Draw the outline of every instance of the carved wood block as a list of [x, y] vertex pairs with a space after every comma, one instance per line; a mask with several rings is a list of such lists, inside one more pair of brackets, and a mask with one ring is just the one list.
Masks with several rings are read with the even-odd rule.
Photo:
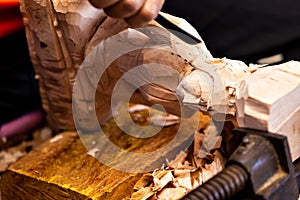
[[[112, 63], [112, 70], [108, 70], [103, 76], [102, 82], [98, 85], [95, 105], [99, 120], [104, 121], [109, 116], [111, 88], [118, 79], [129, 70], [139, 64], [154, 62], [168, 66], [174, 69], [180, 76], [172, 78], [178, 79], [174, 90], [168, 90], [150, 84], [150, 85], [140, 88], [138, 92], [133, 95], [132, 101], [149, 105], [159, 103], [165, 106], [168, 112], [178, 114], [179, 108], [175, 94], [183, 101], [187, 103], [201, 103], [201, 110], [205, 112], [215, 106], [217, 110], [231, 115], [235, 115], [234, 92], [239, 80], [248, 73], [247, 67], [243, 62], [226, 59], [213, 58], [203, 42], [197, 46], [188, 45], [177, 38], [171, 37], [169, 32], [160, 30], [147, 35], [135, 30], [129, 30], [124, 21], [106, 17], [103, 10], [95, 9], [85, 0], [68, 1], [64, 0], [55, 1], [51, 0], [20, 0], [31, 58], [36, 72], [36, 77], [39, 81], [43, 105], [49, 125], [56, 130], [75, 130], [72, 109], [72, 92], [75, 78], [82, 63], [93, 49], [100, 44], [105, 47], [106, 54], [112, 53], [122, 47], [139, 43], [139, 45], [150, 42], [162, 44], [169, 42], [171, 47], [176, 53], [154, 51], [153, 49], [144, 49], [133, 57], [130, 53], [125, 55], [116, 62]], [[128, 37], [113, 45], [111, 37], [123, 30], [127, 30]], [[218, 90], [223, 97], [220, 102], [210, 94]], [[103, 55], [99, 55], [98, 60], [104, 61], [108, 58]], [[150, 22], [152, 26], [160, 27], [156, 22]], [[218, 80], [222, 86], [215, 86]], [[144, 76], [151, 80], [152, 76]], [[90, 87], [87, 82], [86, 91]], [[218, 73], [219, 79], [213, 73]], [[125, 60], [125, 64], [119, 60]], [[102, 117], [99, 113], [104, 113]]]
[[299, 124], [300, 120], [300, 101], [299, 97], [300, 91], [300, 63], [295, 61], [291, 61], [280, 65], [268, 66], [257, 69], [258, 70], [248, 76], [242, 81], [238, 90], [236, 103], [238, 112], [237, 119], [239, 126], [243, 127], [260, 129], [283, 135], [287, 137], [293, 161], [300, 157], [300, 149], [299, 145], [300, 139], [300, 128]]
[[[133, 192], [133, 186], [144, 173], [132, 173], [116, 170], [98, 161], [95, 157], [91, 156], [84, 145], [76, 132], [63, 132], [39, 146], [11, 165], [7, 171], [1, 176], [0, 188], [2, 200], [15, 199], [64, 199], [110, 199], [114, 200], [129, 197]], [[123, 149], [134, 152], [144, 153], [153, 151], [165, 146], [173, 139], [178, 129], [179, 124], [172, 125], [164, 128], [155, 136], [147, 139], [140, 139], [134, 138], [124, 133], [116, 125], [112, 120], [103, 127], [105, 133], [102, 137], [107, 137], [116, 145]], [[179, 152], [172, 149], [167, 149], [167, 151], [156, 155], [147, 160], [143, 160], [145, 164], [153, 165], [162, 159], [165, 161], [167, 153], [170, 160], [174, 159]], [[97, 141], [105, 139], [95, 134], [85, 135], [85, 139], [89, 140], [99, 149], [99, 153], [104, 153], [109, 150], [107, 145], [97, 146]], [[178, 147], [194, 136], [194, 132], [187, 128], [185, 132], [184, 140], [177, 143], [176, 147]], [[210, 119], [208, 116], [201, 116], [199, 129], [206, 127]], [[124, 163], [134, 167], [134, 162], [130, 157], [121, 161]], [[146, 123], [144, 119], [142, 123]]]

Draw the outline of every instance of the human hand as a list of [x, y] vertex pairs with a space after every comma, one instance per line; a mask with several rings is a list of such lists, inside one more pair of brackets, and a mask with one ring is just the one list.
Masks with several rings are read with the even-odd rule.
[[157, 17], [157, 16], [163, 5], [164, 1], [165, 0], [89, 0], [92, 5], [98, 8], [102, 8], [108, 16], [121, 19], [125, 19], [126, 22], [132, 27], [139, 27], [152, 20]]

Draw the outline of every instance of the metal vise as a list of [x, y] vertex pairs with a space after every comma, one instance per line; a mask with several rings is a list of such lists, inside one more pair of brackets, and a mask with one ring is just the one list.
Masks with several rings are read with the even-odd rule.
[[293, 165], [291, 158], [287, 139], [285, 136], [252, 129], [235, 129], [233, 135], [231, 144], [237, 144], [233, 147], [234, 151], [228, 161], [224, 170], [220, 173], [204, 184], [192, 191], [182, 198], [184, 200], [194, 200], [198, 199], [205, 200], [233, 199], [238, 200], [254, 199], [265, 200], [283, 200], [281, 199], [295, 200], [299, 195], [300, 188], [297, 184], [297, 176], [299, 185], [300, 175], [299, 158]]

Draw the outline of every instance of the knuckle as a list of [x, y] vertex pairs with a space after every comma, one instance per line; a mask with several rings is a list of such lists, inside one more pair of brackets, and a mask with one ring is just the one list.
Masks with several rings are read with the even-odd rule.
[[123, 9], [127, 12], [132, 13], [137, 12], [140, 8], [140, 4], [138, 3], [134, 3], [133, 1], [129, 0], [125, 0], [123, 3]]
[[139, 15], [140, 15], [140, 17], [144, 20], [142, 21], [148, 22], [152, 20], [157, 17], [158, 13], [159, 12], [154, 9], [151, 9], [146, 8], [142, 9], [142, 10]]
[[95, 7], [100, 8], [104, 8], [109, 7], [113, 2], [114, 4], [114, 1], [102, 0], [89, 0], [90, 3]]

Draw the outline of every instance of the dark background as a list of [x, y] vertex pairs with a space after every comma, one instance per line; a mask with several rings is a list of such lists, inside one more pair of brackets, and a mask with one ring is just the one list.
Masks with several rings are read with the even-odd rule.
[[300, 0], [245, 0], [241, 1], [235, 0], [166, 0], [163, 11], [185, 19], [189, 22], [196, 28], [214, 57], [225, 57], [242, 60], [247, 63], [255, 63], [258, 59], [274, 55], [280, 53], [284, 54], [284, 61], [296, 60], [300, 60]]

